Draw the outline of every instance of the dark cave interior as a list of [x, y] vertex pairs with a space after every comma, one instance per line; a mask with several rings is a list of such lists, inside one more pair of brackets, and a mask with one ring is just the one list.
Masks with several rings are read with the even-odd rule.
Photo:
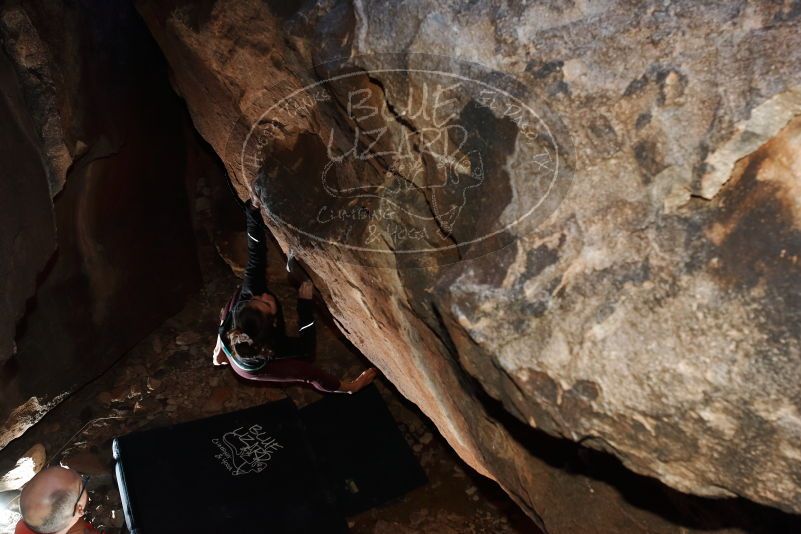
[[[4, 98], [0, 104], [0, 157], [7, 174], [0, 195], [0, 223], [14, 235], [0, 243], [13, 254], [0, 259], [0, 272], [8, 273], [8, 315], [14, 303], [24, 303], [13, 337], [13, 352], [0, 353], [0, 420], [20, 421], [3, 429], [0, 439], [0, 473], [11, 472], [19, 458], [37, 444], [45, 446], [48, 462], [61, 462], [92, 474], [90, 518], [109, 533], [125, 531], [110, 449], [114, 436], [229, 412], [288, 397], [302, 407], [321, 397], [304, 387], [266, 388], [238, 382], [230, 372], [210, 366], [218, 310], [242, 274], [246, 244], [243, 220], [220, 157], [197, 130], [192, 113], [174, 83], [173, 72], [134, 4], [125, 0], [98, 3], [87, 0], [53, 3], [18, 0], [7, 4], [8, 13], [26, 13], [24, 24], [5, 17], [0, 72]], [[348, 519], [351, 532], [541, 532], [537, 526], [498, 485], [463, 462], [428, 417], [386, 378], [379, 378], [379, 389], [430, 483], [389, 504]], [[742, 498], [716, 499], [688, 495], [627, 469], [615, 456], [534, 429], [514, 417], [475, 380], [464, 380], [489, 415], [531, 454], [569, 478], [584, 477], [610, 487], [619, 500], [676, 527], [675, 532], [801, 532], [801, 517]], [[341, 331], [322, 299], [316, 298], [316, 309], [323, 325], [318, 334], [321, 363], [343, 375], [351, 375], [371, 364]], [[282, 271], [286, 260], [277, 241], [270, 244], [268, 273], [282, 299], [294, 299], [294, 290]], [[14, 51], [36, 56], [37, 46], [46, 46], [59, 72], [45, 68], [18, 71]], [[56, 158], [41, 157], [42, 145], [49, 155], [62, 150], [69, 155], [65, 181], [57, 181]], [[57, 113], [61, 129], [37, 129], [47, 112]], [[13, 511], [18, 490], [0, 492], [0, 506]], [[589, 515], [578, 520], [591, 532], [610, 521]], [[25, 40], [25, 24], [34, 25], [41, 43], [33, 46]], [[295, 12], [282, 4], [273, 8], [287, 16]]]

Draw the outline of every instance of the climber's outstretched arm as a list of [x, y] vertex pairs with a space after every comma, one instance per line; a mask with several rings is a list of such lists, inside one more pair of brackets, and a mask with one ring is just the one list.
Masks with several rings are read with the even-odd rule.
[[253, 206], [249, 200], [245, 205], [246, 225], [247, 230], [246, 235], [248, 246], [248, 260], [245, 268], [244, 281], [242, 287], [242, 295], [249, 297], [255, 295], [261, 295], [267, 291], [266, 269], [267, 263], [267, 251], [266, 230], [260, 210]]
[[297, 307], [298, 319], [298, 336], [287, 336], [281, 340], [280, 345], [277, 350], [282, 356], [287, 357], [301, 358], [307, 360], [314, 360], [316, 349], [316, 332], [314, 312], [314, 304], [312, 300], [313, 292], [313, 286], [310, 281], [306, 281], [301, 284], [298, 293]]

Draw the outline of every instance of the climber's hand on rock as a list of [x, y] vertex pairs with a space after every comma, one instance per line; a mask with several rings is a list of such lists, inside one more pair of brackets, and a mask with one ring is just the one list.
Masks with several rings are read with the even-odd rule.
[[258, 199], [250, 198], [245, 202], [245, 206], [248, 211], [260, 211], [260, 203]]
[[298, 298], [308, 300], [312, 299], [314, 286], [313, 286], [312, 282], [307, 280], [307, 281], [302, 282], [298, 290]]

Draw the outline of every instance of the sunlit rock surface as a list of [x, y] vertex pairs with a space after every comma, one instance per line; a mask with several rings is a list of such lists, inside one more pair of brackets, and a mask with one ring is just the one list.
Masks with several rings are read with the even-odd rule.
[[20, 489], [37, 473], [44, 467], [46, 459], [46, 452], [45, 447], [38, 443], [26, 451], [24, 455], [18, 459], [13, 469], [3, 475], [0, 479], [0, 492]]

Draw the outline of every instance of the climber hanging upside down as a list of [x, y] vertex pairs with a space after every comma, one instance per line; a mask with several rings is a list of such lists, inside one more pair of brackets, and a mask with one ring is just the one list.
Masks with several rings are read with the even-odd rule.
[[[212, 360], [215, 365], [230, 365], [235, 373], [248, 380], [278, 384], [297, 383], [306, 383], [323, 392], [354, 393], [367, 385], [376, 377], [376, 369], [370, 368], [353, 381], [341, 381], [313, 364], [316, 342], [312, 301], [313, 285], [307, 278], [298, 289], [297, 309], [299, 320], [299, 332], [297, 337], [287, 336], [280, 302], [267, 286], [266, 273], [266, 229], [259, 209], [249, 201], [245, 205], [247, 227], [248, 257], [243, 284], [234, 294], [226, 307], [221, 310], [217, 343]], [[290, 265], [300, 270], [298, 263], [290, 261]]]

